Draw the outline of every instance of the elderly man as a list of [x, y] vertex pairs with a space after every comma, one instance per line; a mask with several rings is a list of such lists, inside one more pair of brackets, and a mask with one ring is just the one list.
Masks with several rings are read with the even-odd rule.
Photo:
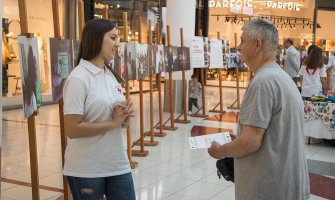
[[284, 65], [284, 69], [286, 72], [293, 80], [296, 83], [296, 85], [299, 78], [300, 62], [300, 54], [295, 48], [293, 45], [293, 40], [289, 38], [284, 41], [284, 46], [287, 50], [286, 52], [286, 56]]
[[304, 148], [303, 119], [303, 103], [298, 90], [291, 78], [280, 67], [276, 62], [275, 57], [278, 46], [278, 32], [275, 26], [269, 22], [261, 19], [255, 19], [246, 24], [242, 28], [243, 32], [241, 38], [241, 42], [238, 48], [241, 53], [241, 58], [255, 75], [246, 92], [242, 103], [239, 118], [237, 133], [237, 137], [231, 142], [223, 145], [213, 142], [212, 146], [208, 149], [209, 154], [214, 158], [219, 159], [225, 157], [234, 157], [235, 192], [236, 200], [304, 200], [309, 198], [309, 179]]

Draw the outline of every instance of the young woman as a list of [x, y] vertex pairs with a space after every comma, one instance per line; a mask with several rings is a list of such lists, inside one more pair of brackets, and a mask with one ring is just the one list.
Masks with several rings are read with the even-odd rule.
[[328, 89], [326, 78], [327, 76], [323, 62], [322, 49], [318, 47], [314, 47], [308, 55], [309, 56], [305, 59], [303, 64], [299, 72], [302, 84], [302, 88], [301, 95], [304, 97], [310, 97], [314, 95], [318, 95], [323, 93], [323, 88], [325, 91], [325, 93]]
[[92, 200], [103, 199], [104, 194], [108, 200], [115, 199], [135, 200], [134, 186], [131, 171], [124, 144], [121, 127], [126, 127], [130, 116], [133, 113], [131, 100], [126, 101], [121, 89], [121, 86], [111, 71], [104, 64], [109, 63], [114, 57], [118, 47], [118, 32], [115, 25], [111, 21], [100, 19], [95, 19], [88, 22], [83, 29], [77, 62], [77, 67], [72, 71], [67, 80], [64, 87], [64, 100], [65, 130], [69, 140], [65, 155], [64, 173], [67, 177], [74, 200]]

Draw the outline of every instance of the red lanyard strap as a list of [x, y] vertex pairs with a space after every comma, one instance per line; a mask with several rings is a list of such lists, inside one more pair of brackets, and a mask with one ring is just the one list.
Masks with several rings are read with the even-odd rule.
[[[317, 69], [318, 68], [314, 68], [312, 74], [314, 75]], [[306, 67], [306, 70], [309, 75], [310, 75], [309, 69], [310, 68]]]

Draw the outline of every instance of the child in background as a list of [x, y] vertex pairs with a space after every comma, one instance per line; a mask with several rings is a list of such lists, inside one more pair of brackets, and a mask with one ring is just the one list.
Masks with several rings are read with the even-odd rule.
[[198, 109], [199, 109], [198, 102], [198, 98], [199, 98], [202, 87], [198, 80], [197, 76], [194, 73], [191, 77], [191, 81], [192, 81], [190, 86], [189, 103], [189, 114], [192, 114], [192, 110], [193, 104]]

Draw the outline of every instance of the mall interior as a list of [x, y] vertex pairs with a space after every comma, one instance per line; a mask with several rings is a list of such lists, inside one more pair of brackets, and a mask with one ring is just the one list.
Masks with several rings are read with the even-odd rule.
[[[120, 93], [132, 101], [134, 111], [127, 128], [117, 129], [122, 130], [121, 145], [131, 171], [136, 199], [141, 200], [227, 200], [242, 199], [235, 190], [236, 184], [218, 175], [217, 160], [208, 153], [209, 141], [218, 141], [214, 136], [222, 138], [230, 134], [235, 135], [239, 133], [239, 115], [243, 108], [244, 95], [252, 82], [255, 75], [245, 63], [232, 60], [238, 56], [236, 49], [241, 42], [242, 26], [253, 19], [262, 19], [270, 21], [278, 30], [279, 40], [276, 62], [284, 69], [287, 50], [284, 43], [289, 37], [299, 54], [301, 63], [310, 45], [316, 45], [323, 50], [325, 66], [335, 66], [335, 1], [325, 0], [110, 0], [3, 0], [0, 12], [2, 16], [2, 80], [0, 153], [1, 163], [1, 200], [48, 200], [73, 199], [67, 177], [62, 173], [68, 144], [74, 145], [74, 139], [68, 137], [65, 125], [69, 123], [65, 114], [63, 91], [66, 79], [75, 67], [83, 29], [86, 23], [94, 19], [108, 19], [116, 25], [121, 49], [118, 54], [122, 59], [128, 54], [122, 51], [123, 45], [136, 44], [162, 45], [165, 54], [171, 50], [172, 62], [187, 58], [181, 70], [168, 71], [167, 65], [164, 71], [152, 69], [145, 76], [145, 65], [142, 76], [129, 79], [129, 69]], [[332, 93], [325, 96], [321, 95], [302, 100], [304, 106], [303, 133], [302, 142], [307, 164], [310, 193], [309, 200], [335, 199], [335, 104]], [[199, 82], [198, 107], [188, 111], [189, 97], [193, 90], [192, 75], [195, 74]], [[33, 107], [32, 107], [26, 84], [33, 75], [38, 81], [34, 84]], [[28, 44], [32, 54], [37, 73], [28, 75], [31, 64], [24, 51]], [[260, 182], [274, 178], [274, 174], [259, 177]], [[187, 47], [188, 54], [179, 54], [180, 47]], [[281, 147], [290, 153], [290, 149], [285, 145]], [[155, 58], [153, 66], [160, 62]], [[201, 48], [202, 60], [198, 57]], [[169, 58], [164, 58], [164, 62], [169, 63]], [[199, 67], [196, 62], [205, 63]], [[120, 67], [121, 78], [124, 69]], [[285, 165], [278, 159], [277, 164]], [[200, 47], [196, 43], [200, 37]], [[95, 160], [94, 156], [85, 159]], [[301, 82], [296, 85], [301, 89]], [[278, 190], [282, 189], [278, 182]], [[238, 65], [233, 68], [233, 62]]]

